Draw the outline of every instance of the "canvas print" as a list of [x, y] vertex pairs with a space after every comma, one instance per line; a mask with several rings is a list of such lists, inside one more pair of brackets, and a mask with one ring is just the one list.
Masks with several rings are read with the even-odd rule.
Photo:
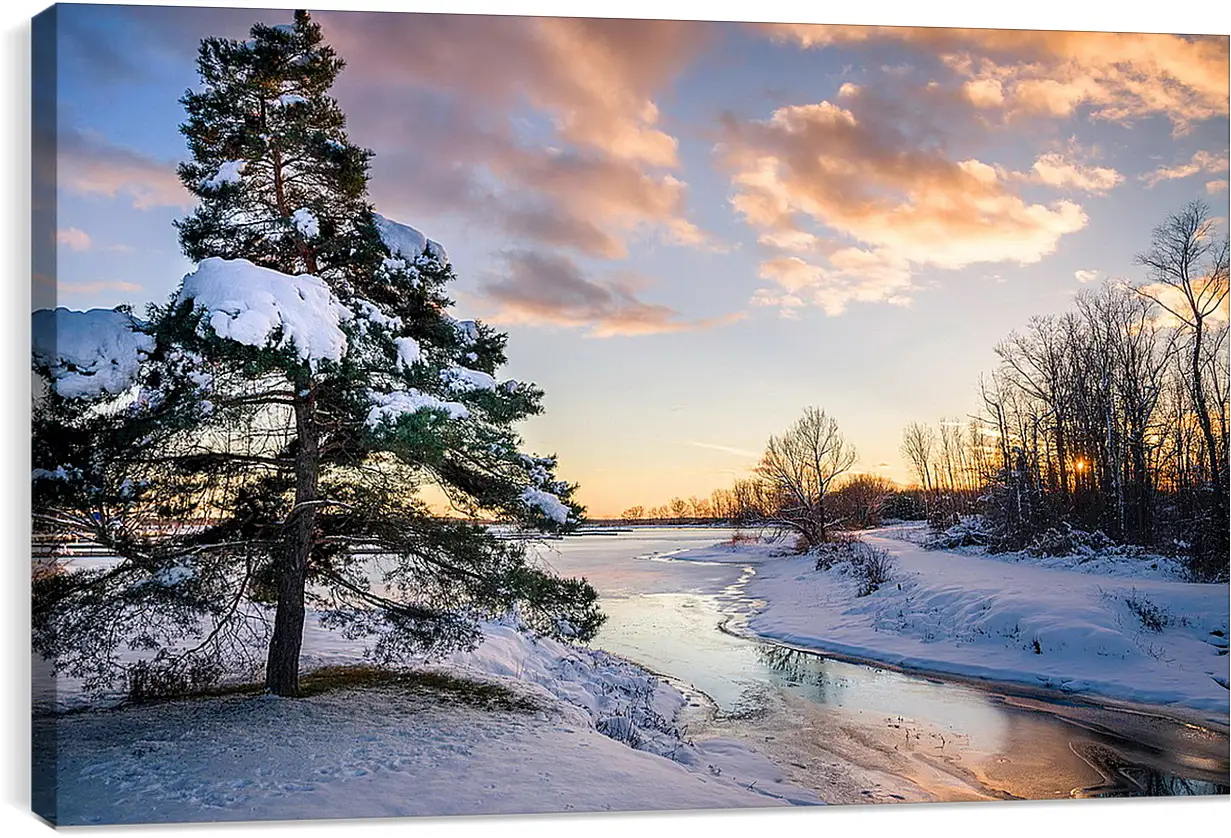
[[62, 4], [33, 20], [32, 608], [33, 810], [56, 825], [665, 810], [1228, 794], [1228, 36]]

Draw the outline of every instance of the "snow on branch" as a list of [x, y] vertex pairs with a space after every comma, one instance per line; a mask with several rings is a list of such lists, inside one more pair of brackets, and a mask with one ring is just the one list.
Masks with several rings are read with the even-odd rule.
[[80, 311], [59, 308], [36, 310], [32, 315], [33, 349], [34, 360], [54, 381], [54, 389], [61, 397], [74, 398], [121, 394], [134, 384], [142, 362], [155, 346], [153, 337], [141, 331], [144, 325], [126, 312], [106, 309]]
[[571, 510], [555, 495], [549, 492], [532, 487], [528, 487], [522, 492], [521, 499], [528, 507], [536, 508], [547, 518], [561, 524], [566, 524]]
[[473, 320], [453, 320], [452, 324], [459, 338], [464, 345], [470, 345], [476, 342], [479, 337], [479, 330], [477, 322]]
[[430, 394], [413, 389], [403, 391], [396, 391], [385, 394], [372, 391], [369, 395], [373, 405], [368, 414], [367, 425], [373, 429], [383, 422], [396, 423], [400, 417], [426, 410], [443, 411], [452, 419], [462, 419], [469, 416], [469, 411], [466, 406], [456, 402], [444, 401]]
[[301, 208], [294, 211], [291, 218], [293, 224], [298, 231], [302, 235], [307, 239], [315, 239], [319, 234], [319, 222], [313, 213], [308, 208]]
[[444, 266], [450, 262], [447, 252], [441, 244], [428, 238], [417, 229], [391, 220], [377, 213], [372, 214], [379, 235], [382, 241], [394, 256], [399, 256], [412, 264], [426, 251]]
[[242, 173], [246, 165], [245, 161], [239, 160], [237, 161], [227, 161], [222, 164], [215, 175], [202, 181], [200, 185], [202, 189], [216, 190], [227, 184], [240, 183]]
[[353, 304], [357, 312], [357, 316], [386, 329], [395, 330], [402, 328], [402, 321], [399, 317], [387, 314], [379, 307], [367, 300], [360, 298], [355, 298]]
[[220, 337], [256, 347], [269, 345], [275, 333], [279, 335], [274, 345], [279, 348], [294, 347], [301, 358], [313, 363], [323, 360], [340, 361], [347, 348], [347, 338], [340, 325], [354, 316], [333, 294], [323, 280], [308, 274], [293, 276], [258, 266], [244, 259], [230, 260], [213, 257], [202, 260], [196, 271], [186, 276], [177, 299], [179, 303], [190, 300], [209, 312], [199, 328], [208, 325]]
[[406, 336], [397, 338], [394, 341], [397, 352], [397, 364], [399, 369], [407, 369], [422, 359], [422, 351], [420, 345], [413, 337]]
[[466, 392], [478, 390], [496, 390], [496, 381], [492, 376], [483, 372], [459, 366], [452, 366], [441, 371], [441, 379], [453, 392]]

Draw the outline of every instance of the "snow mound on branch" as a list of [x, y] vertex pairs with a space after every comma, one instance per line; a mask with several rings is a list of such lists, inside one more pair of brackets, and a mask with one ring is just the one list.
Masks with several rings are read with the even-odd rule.
[[276, 101], [281, 107], [288, 107], [297, 104], [302, 104], [307, 102], [306, 98], [298, 94], [289, 93], [281, 95]]
[[368, 414], [367, 423], [368, 427], [375, 427], [384, 422], [395, 423], [401, 415], [413, 414], [423, 410], [443, 410], [453, 419], [462, 419], [470, 416], [467, 407], [457, 402], [444, 401], [432, 395], [413, 389], [404, 391], [396, 391], [385, 394], [374, 392], [368, 393], [373, 405]]
[[96, 397], [104, 394], [117, 395], [133, 385], [145, 356], [154, 349], [155, 339], [141, 331], [143, 324], [127, 313], [108, 309], [92, 309], [84, 312], [59, 308], [38, 310], [32, 314], [33, 353], [36, 363], [47, 371], [54, 380], [54, 389], [61, 396], [67, 398]]
[[529, 506], [539, 509], [545, 517], [562, 525], [567, 522], [570, 510], [557, 496], [549, 492], [529, 486], [522, 492], [521, 500]]
[[358, 315], [376, 325], [393, 330], [402, 328], [402, 320], [398, 317], [385, 314], [378, 306], [367, 300], [357, 297], [354, 302]]
[[487, 373], [459, 366], [455, 366], [441, 370], [441, 378], [454, 392], [465, 392], [477, 390], [494, 390], [497, 386], [494, 378]]
[[414, 228], [389, 219], [377, 213], [373, 213], [375, 225], [382, 241], [394, 256], [399, 256], [412, 263], [426, 251], [443, 265], [449, 264], [448, 254], [444, 247], [439, 243], [427, 238], [423, 233]]
[[347, 348], [347, 337], [339, 326], [354, 315], [332, 294], [326, 282], [312, 275], [293, 276], [258, 266], [244, 259], [233, 260], [211, 257], [202, 261], [195, 272], [186, 276], [176, 302], [192, 300], [197, 307], [204, 307], [210, 314], [200, 325], [208, 324], [220, 337], [260, 348], [271, 343], [278, 348], [294, 347], [301, 358], [313, 363], [323, 360], [340, 361]]
[[397, 361], [399, 368], [408, 368], [420, 360], [422, 356], [421, 346], [413, 337], [397, 337], [394, 342], [397, 350], [398, 357]]
[[301, 208], [294, 211], [292, 215], [292, 222], [296, 228], [304, 237], [309, 239], [316, 238], [319, 234], [319, 222], [313, 213], [308, 208]]
[[463, 343], [469, 345], [477, 341], [479, 336], [479, 330], [477, 322], [473, 320], [454, 320], [453, 325]]
[[240, 183], [242, 173], [246, 165], [245, 161], [227, 161], [222, 164], [216, 174], [200, 183], [203, 189], [218, 189], [227, 184]]

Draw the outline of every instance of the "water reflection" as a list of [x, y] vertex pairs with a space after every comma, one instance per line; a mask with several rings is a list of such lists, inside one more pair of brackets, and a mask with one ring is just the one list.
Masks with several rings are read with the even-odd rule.
[[1131, 761], [1119, 750], [1105, 745], [1082, 743], [1074, 745], [1074, 750], [1103, 776], [1103, 782], [1072, 791], [1074, 797], [1184, 796], [1213, 795], [1229, 794], [1225, 771], [1221, 778], [1209, 777], [1180, 776], [1146, 762]]
[[[617, 535], [592, 536], [555, 542], [543, 558], [559, 572], [587, 576], [599, 591], [609, 619], [594, 644], [696, 687], [713, 701], [720, 716], [746, 732], [791, 725], [792, 720], [772, 717], [785, 711], [781, 695], [803, 700], [831, 722], [826, 734], [852, 733], [893, 756], [903, 773], [924, 763], [971, 779], [994, 796], [1042, 797], [1227, 794], [1227, 736], [1156, 719], [1142, 720], [1098, 708], [1072, 708], [1046, 701], [1012, 699], [970, 686], [919, 677], [750, 640], [715, 630], [736, 611], [750, 607], [741, 587], [755, 569], [743, 565], [646, 560], [688, 547], [707, 546], [724, 538], [724, 532], [662, 529]], [[797, 739], [822, 735], [798, 729]]]
[[866, 715], [881, 715], [890, 723], [925, 726], [943, 731], [960, 731], [963, 737], [983, 752], [994, 753], [1003, 749], [1005, 730], [1004, 710], [989, 700], [987, 694], [973, 688], [906, 675], [890, 670], [838, 661], [815, 654], [769, 644], [757, 644], [758, 656], [777, 685], [790, 692], [820, 704]]

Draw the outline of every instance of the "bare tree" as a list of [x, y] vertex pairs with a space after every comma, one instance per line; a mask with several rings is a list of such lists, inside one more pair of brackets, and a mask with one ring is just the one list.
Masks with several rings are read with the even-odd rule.
[[621, 516], [623, 520], [630, 523], [638, 521], [645, 517], [645, 508], [640, 505], [635, 505], [625, 510]]
[[770, 437], [756, 472], [771, 493], [773, 501], [768, 523], [797, 533], [810, 549], [826, 541], [829, 527], [836, 523], [827, 520], [826, 499], [834, 480], [849, 470], [856, 460], [857, 452], [842, 435], [835, 420], [819, 408], [807, 407], [803, 414], [783, 435]]
[[933, 488], [932, 469], [935, 435], [931, 427], [917, 422], [911, 422], [904, 430], [900, 449], [903, 456], [909, 461], [924, 492], [929, 492]]
[[710, 502], [710, 508], [714, 517], [718, 519], [730, 521], [736, 517], [739, 511], [734, 491], [729, 489], [717, 488], [711, 493]]
[[1218, 520], [1225, 523], [1227, 516], [1226, 436], [1218, 440], [1207, 391], [1206, 374], [1208, 366], [1207, 333], [1213, 327], [1211, 322], [1225, 308], [1228, 294], [1228, 239], [1215, 237], [1215, 223], [1205, 202], [1193, 201], [1154, 230], [1150, 248], [1136, 257], [1137, 262], [1150, 270], [1151, 284], [1137, 286], [1136, 290], [1173, 316], [1181, 324], [1189, 339], [1187, 349], [1189, 367], [1187, 371], [1196, 419], [1204, 437], [1209, 474], [1217, 495], [1216, 515]]
[[888, 498], [893, 495], [898, 486], [891, 480], [877, 474], [850, 474], [839, 482], [831, 493], [828, 503], [830, 514], [836, 515], [848, 529], [863, 529], [879, 526], [881, 522], [882, 507]]

